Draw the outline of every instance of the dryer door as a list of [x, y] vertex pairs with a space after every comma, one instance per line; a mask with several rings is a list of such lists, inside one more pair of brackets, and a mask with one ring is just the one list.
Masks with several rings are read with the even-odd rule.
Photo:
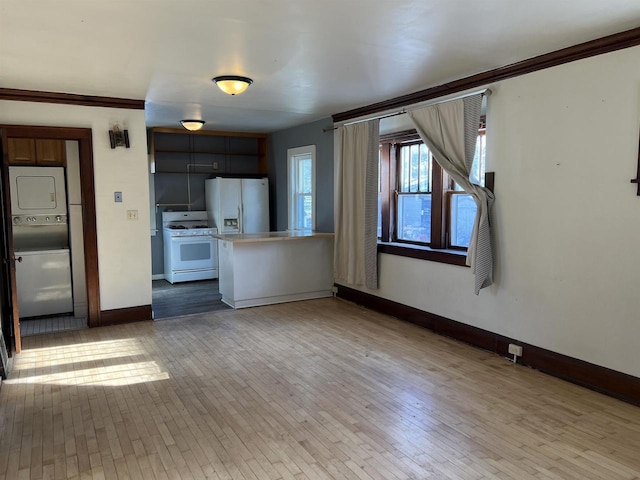
[[66, 201], [64, 167], [9, 167], [11, 203], [11, 215], [29, 215], [40, 214], [65, 215], [67, 210]]

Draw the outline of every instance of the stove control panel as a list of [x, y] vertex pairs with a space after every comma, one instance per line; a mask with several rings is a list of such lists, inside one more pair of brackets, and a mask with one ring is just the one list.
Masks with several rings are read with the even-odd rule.
[[166, 230], [170, 236], [174, 237], [185, 236], [212, 236], [212, 229], [208, 228], [188, 229], [174, 229], [168, 228], [164, 230]]

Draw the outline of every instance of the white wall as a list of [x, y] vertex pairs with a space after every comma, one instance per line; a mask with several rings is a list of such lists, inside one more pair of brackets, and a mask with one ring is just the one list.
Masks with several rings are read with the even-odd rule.
[[[145, 115], [143, 110], [119, 109], [23, 102], [0, 101], [0, 123], [18, 125], [55, 126], [89, 128], [93, 129], [93, 148], [96, 200], [96, 220], [97, 226], [101, 309], [106, 310], [151, 304], [151, 259], [149, 235], [150, 221]], [[123, 147], [110, 148], [108, 132], [117, 121], [121, 128], [128, 128], [131, 147], [127, 149]], [[128, 221], [126, 210], [138, 210], [139, 221]], [[123, 203], [114, 203], [114, 191], [122, 191]]]
[[640, 198], [629, 180], [636, 175], [638, 155], [640, 68], [640, 46], [511, 79], [490, 86], [494, 94], [488, 99], [487, 126], [487, 171], [496, 171], [494, 222], [497, 250], [496, 284], [474, 296], [472, 272], [467, 268], [380, 254], [380, 289], [370, 293], [615, 370], [640, 377], [640, 256]]

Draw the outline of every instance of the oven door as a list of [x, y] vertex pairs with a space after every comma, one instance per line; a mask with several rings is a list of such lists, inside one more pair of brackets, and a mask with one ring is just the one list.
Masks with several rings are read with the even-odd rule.
[[171, 237], [170, 245], [171, 265], [171, 270], [174, 272], [212, 269], [217, 266], [217, 253], [215, 244], [216, 240], [209, 236], [187, 236]]

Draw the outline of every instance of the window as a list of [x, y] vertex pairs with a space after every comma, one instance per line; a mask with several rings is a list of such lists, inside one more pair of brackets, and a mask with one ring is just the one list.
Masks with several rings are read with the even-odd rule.
[[[381, 241], [426, 247], [433, 249], [466, 250], [469, 244], [477, 207], [472, 197], [466, 193], [444, 172], [415, 131], [409, 131], [381, 137], [380, 158], [380, 170], [379, 219], [378, 232]], [[471, 175], [471, 180], [484, 185], [485, 161], [485, 131], [483, 125], [480, 130]]]
[[431, 243], [431, 235], [432, 183], [433, 165], [431, 155], [425, 144], [420, 142], [401, 146], [400, 151], [397, 197], [397, 239], [402, 240], [423, 243]]
[[315, 229], [315, 159], [316, 149], [314, 144], [309, 146], [288, 149], [288, 228], [291, 230]]
[[[472, 196], [464, 192], [460, 186], [454, 182], [454, 190], [448, 193], [448, 199], [447, 203], [449, 216], [448, 220], [449, 230], [449, 245], [454, 248], [467, 248], [469, 245], [477, 208]], [[473, 183], [484, 185], [485, 169], [485, 143], [486, 139], [484, 127], [479, 132], [470, 178]]]

